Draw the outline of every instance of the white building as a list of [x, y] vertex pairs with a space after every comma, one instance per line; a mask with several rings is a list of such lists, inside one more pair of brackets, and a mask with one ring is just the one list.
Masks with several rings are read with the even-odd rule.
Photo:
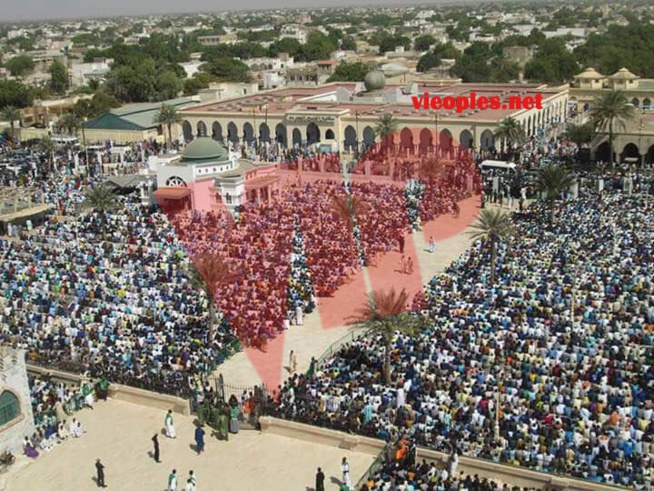
[[307, 39], [307, 30], [304, 28], [296, 24], [290, 24], [282, 27], [280, 34], [280, 39], [287, 38], [291, 38], [295, 39], [302, 44], [306, 43]]
[[34, 432], [34, 421], [25, 361], [25, 352], [2, 346], [0, 350], [0, 452], [8, 450], [16, 454], [22, 453], [22, 443], [26, 435], [31, 437]]

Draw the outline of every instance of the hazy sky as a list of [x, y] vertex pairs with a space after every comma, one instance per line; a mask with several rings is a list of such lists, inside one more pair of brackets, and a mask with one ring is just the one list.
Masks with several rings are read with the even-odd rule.
[[[169, 13], [215, 12], [222, 10], [299, 7], [345, 6], [373, 4], [385, 4], [392, 6], [402, 4], [416, 4], [417, 0], [297, 0], [164, 0], [0, 0], [0, 22], [5, 21], [53, 19], [101, 16], [135, 15]], [[437, 0], [432, 3], [442, 3]]]

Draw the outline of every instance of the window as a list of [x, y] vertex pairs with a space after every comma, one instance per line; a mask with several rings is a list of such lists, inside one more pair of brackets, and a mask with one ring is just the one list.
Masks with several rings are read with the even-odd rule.
[[4, 391], [0, 396], [0, 426], [10, 422], [20, 416], [20, 404], [18, 399], [12, 392], [8, 391]]
[[228, 193], [226, 193], [225, 196], [225, 200], [226, 204], [232, 204], [232, 198], [230, 194]]

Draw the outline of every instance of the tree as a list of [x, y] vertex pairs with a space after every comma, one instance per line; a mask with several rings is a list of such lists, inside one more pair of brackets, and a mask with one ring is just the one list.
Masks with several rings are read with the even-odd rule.
[[59, 120], [59, 124], [68, 134], [75, 137], [77, 133], [81, 126], [82, 122], [79, 116], [74, 112], [68, 112], [63, 114]]
[[391, 354], [394, 337], [397, 331], [407, 334], [415, 334], [425, 323], [424, 319], [418, 315], [408, 313], [408, 305], [411, 297], [405, 288], [398, 293], [393, 287], [388, 291], [377, 290], [368, 295], [368, 299], [365, 305], [358, 310], [354, 317], [354, 325], [366, 329], [367, 333], [381, 337], [385, 348], [383, 370], [384, 381], [388, 385], [391, 381]]
[[344, 197], [340, 196], [334, 197], [332, 201], [332, 209], [337, 218], [338, 219], [344, 221], [348, 224], [350, 231], [352, 231], [356, 220], [365, 217], [369, 210], [368, 204], [366, 203], [357, 196], [348, 195]]
[[34, 71], [35, 65], [33, 61], [30, 57], [26, 56], [17, 56], [8, 60], [5, 64], [5, 68], [10, 71], [11, 75], [15, 77], [23, 77], [30, 74]]
[[21, 114], [19, 109], [14, 106], [5, 106], [1, 112], [2, 118], [9, 121], [10, 125], [10, 130], [11, 134], [10, 135], [13, 142], [15, 132], [15, 120], [20, 122], [21, 118]]
[[565, 132], [563, 136], [568, 139], [574, 142], [579, 148], [583, 145], [591, 142], [594, 134], [594, 128], [592, 124], [588, 123], [577, 125], [579, 124], [567, 124]]
[[334, 42], [331, 38], [318, 31], [311, 31], [307, 38], [307, 42], [301, 46], [299, 53], [297, 55], [298, 61], [311, 61], [329, 59], [332, 52], [338, 48], [338, 44]]
[[391, 145], [390, 137], [397, 131], [399, 124], [392, 114], [388, 113], [381, 116], [378, 120], [378, 122], [374, 129], [375, 135], [385, 142], [385, 145]]
[[163, 104], [155, 116], [155, 123], [167, 129], [167, 137], [164, 131], [164, 134], [167, 142], [172, 141], [172, 126], [181, 122], [182, 118], [178, 113], [176, 107], [171, 105]]
[[575, 180], [565, 167], [558, 165], [548, 165], [538, 169], [537, 180], [537, 191], [545, 193], [549, 205], [550, 213], [549, 222], [554, 223], [555, 205], [556, 201], [562, 193], [567, 191]]
[[491, 253], [490, 262], [490, 282], [491, 286], [495, 283], [496, 271], [497, 244], [506, 241], [512, 232], [512, 228], [509, 215], [501, 210], [497, 209], [485, 209], [481, 210], [476, 222], [471, 226], [472, 230], [467, 233], [475, 240], [479, 239], [485, 244], [489, 244]]
[[54, 158], [55, 144], [50, 136], [46, 136], [39, 141], [38, 146], [39, 151], [46, 155], [48, 160], [49, 168], [52, 169], [53, 165]]
[[579, 72], [579, 66], [574, 55], [568, 51], [565, 42], [561, 39], [545, 39], [537, 47], [534, 57], [525, 64], [524, 73], [524, 77], [530, 81], [546, 83], [560, 83], [571, 80], [574, 75]]
[[635, 113], [634, 108], [628, 101], [623, 92], [619, 91], [608, 91], [596, 97], [592, 104], [590, 111], [590, 122], [597, 132], [608, 134], [611, 157], [611, 165], [615, 162], [614, 144], [614, 133], [616, 130], [624, 130], [626, 121], [634, 118]]
[[411, 41], [408, 37], [404, 36], [396, 35], [385, 35], [381, 40], [379, 47], [379, 51], [382, 55], [388, 52], [395, 51], [396, 47], [402, 46], [406, 52], [411, 48]]
[[116, 194], [113, 188], [105, 184], [100, 185], [87, 188], [85, 195], [84, 207], [85, 206], [103, 214], [116, 208], [117, 207]]
[[175, 72], [170, 70], [166, 70], [160, 73], [156, 79], [155, 86], [156, 100], [165, 100], [177, 98], [183, 87], [183, 83]]
[[49, 71], [51, 79], [50, 80], [50, 89], [56, 94], [61, 95], [65, 94], [69, 87], [69, 80], [68, 71], [65, 65], [59, 61], [54, 61], [50, 66]]
[[292, 57], [296, 57], [300, 52], [302, 48], [301, 43], [297, 39], [293, 38], [283, 38], [271, 44], [268, 49], [268, 56], [272, 57], [276, 57], [281, 53], [286, 53]]
[[211, 74], [219, 81], [228, 82], [249, 82], [251, 78], [249, 67], [242, 62], [233, 58], [224, 57], [222, 58], [217, 58], [204, 64], [200, 68], [201, 71]]
[[357, 47], [356, 40], [351, 36], [346, 36], [341, 39], [340, 47], [343, 51], [344, 50], [356, 51]]
[[212, 343], [215, 336], [215, 329], [216, 307], [215, 296], [221, 286], [232, 281], [236, 276], [230, 269], [228, 265], [222, 257], [206, 253], [194, 257], [188, 271], [191, 285], [197, 290], [205, 293], [207, 297], [209, 314], [208, 312], [207, 332], [208, 342]]
[[208, 88], [211, 83], [217, 80], [215, 76], [209, 73], [203, 72], [197, 72], [190, 78], [185, 80], [183, 85], [183, 89], [184, 95], [188, 96], [195, 95], [202, 89]]
[[31, 106], [34, 99], [34, 91], [25, 85], [15, 80], [0, 80], [0, 107], [12, 106], [20, 108]]
[[428, 51], [436, 42], [436, 38], [432, 35], [426, 34], [427, 35], [418, 36], [414, 41], [414, 50], [420, 52]]
[[367, 73], [371, 70], [372, 65], [361, 62], [351, 62], [342, 61], [337, 67], [333, 74], [329, 78], [326, 82], [334, 82], [338, 81], [345, 82], [352, 82], [363, 81]]
[[421, 56], [416, 67], [416, 71], [421, 73], [426, 72], [433, 68], [440, 66], [441, 62], [441, 57], [437, 54], [431, 51], [430, 51]]
[[508, 148], [508, 152], [511, 156], [515, 155], [515, 148], [524, 144], [527, 138], [523, 126], [514, 117], [507, 117], [501, 121], [495, 134], [495, 139], [503, 139], [503, 152]]

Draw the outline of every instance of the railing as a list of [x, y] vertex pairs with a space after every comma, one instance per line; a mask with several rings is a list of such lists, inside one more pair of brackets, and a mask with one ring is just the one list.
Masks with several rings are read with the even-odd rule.
[[372, 477], [382, 468], [384, 461], [384, 454], [382, 451], [375, 459], [366, 471], [359, 480], [356, 485], [353, 489], [353, 491], [360, 491], [366, 483], [368, 479]]
[[[319, 357], [314, 367], [314, 370], [320, 369], [327, 359], [328, 359], [340, 350], [344, 345], [353, 341], [365, 335], [368, 331], [364, 329], [357, 329], [349, 332], [331, 344]], [[311, 367], [306, 375], [311, 375]]]

